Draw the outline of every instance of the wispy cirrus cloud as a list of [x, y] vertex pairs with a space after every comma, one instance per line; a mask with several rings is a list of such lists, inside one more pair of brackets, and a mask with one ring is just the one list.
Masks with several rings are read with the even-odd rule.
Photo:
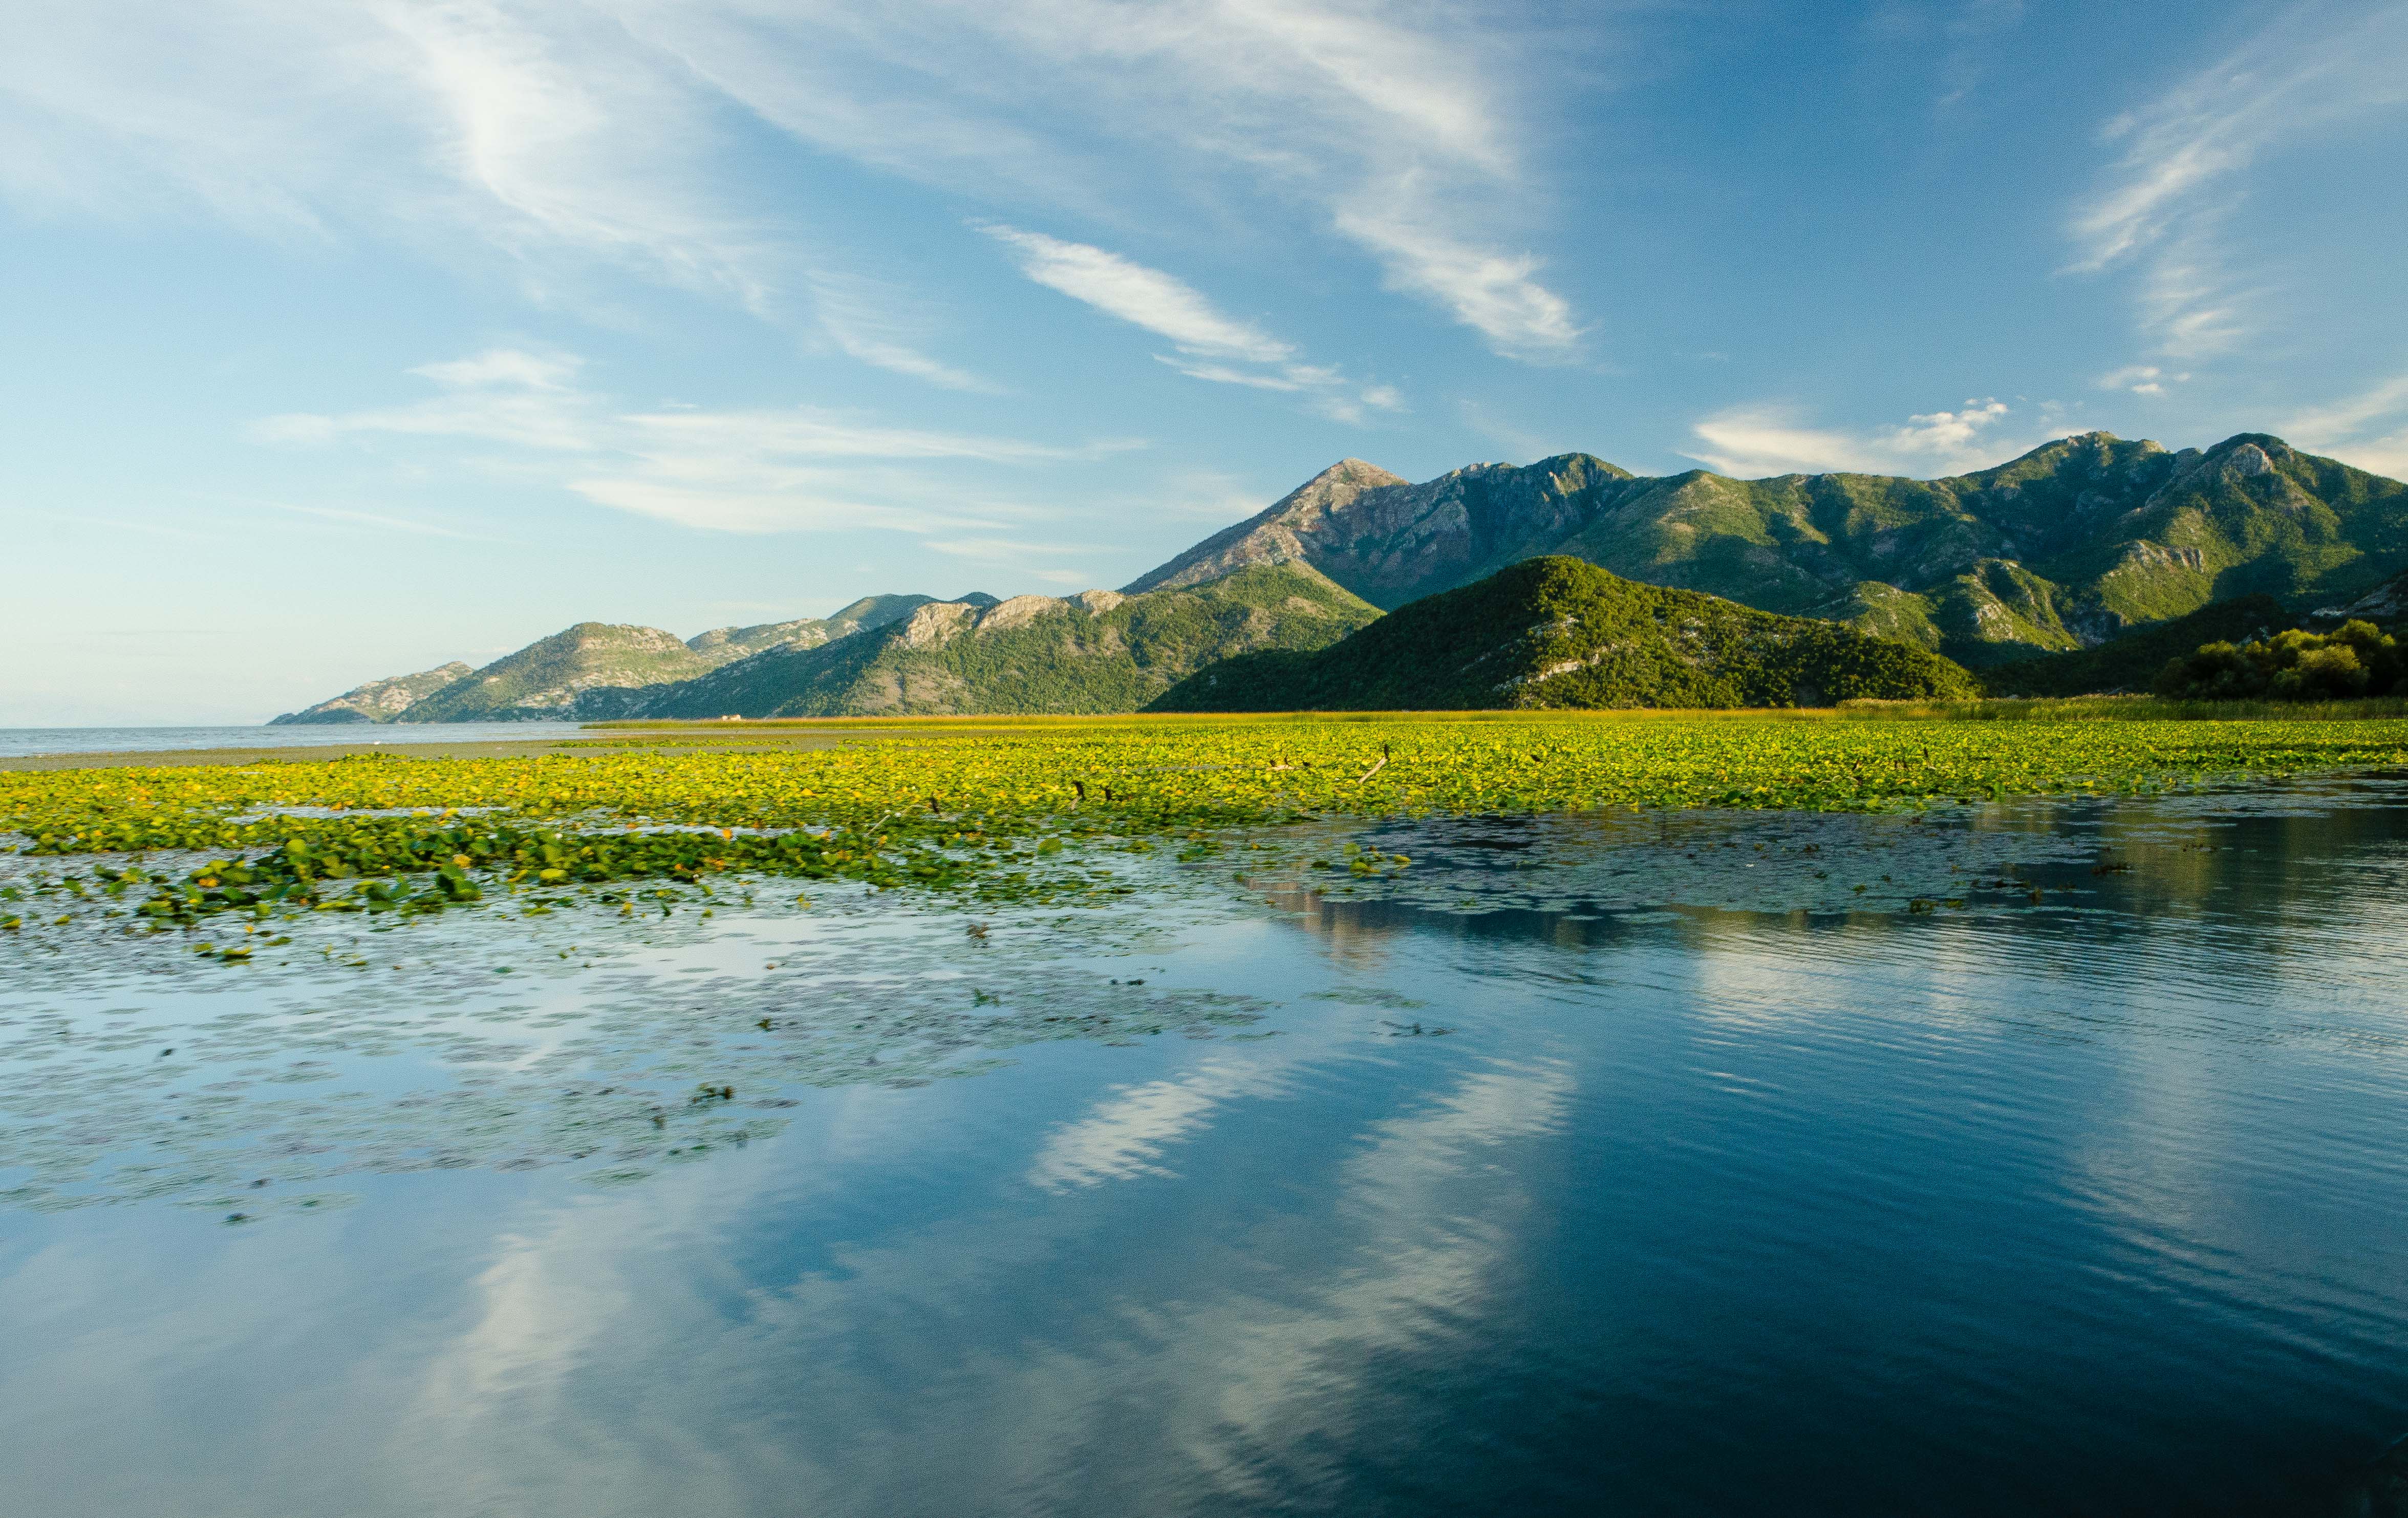
[[500, 349], [409, 371], [437, 387], [437, 394], [402, 405], [334, 414], [291, 413], [265, 418], [252, 430], [262, 441], [322, 445], [352, 437], [495, 444], [511, 466], [598, 505], [705, 530], [762, 533], [868, 526], [916, 534], [1001, 528], [1043, 514], [1044, 508], [1000, 495], [983, 484], [927, 472], [928, 466], [1019, 466], [1096, 460], [1146, 446], [1135, 439], [1102, 439], [1068, 447], [989, 436], [886, 425], [856, 414], [810, 407], [710, 409], [671, 406], [633, 411], [576, 382], [582, 362], [571, 356]]
[[1736, 478], [1764, 478], [1792, 473], [1864, 472], [1929, 476], [1990, 466], [2039, 441], [2011, 442], [2001, 424], [2013, 414], [2010, 407], [1993, 398], [1968, 399], [1961, 408], [1912, 416], [1904, 424], [1858, 432], [1815, 427], [1804, 422], [1795, 408], [1768, 405], [1730, 408], [1695, 422], [1692, 431], [1698, 443], [1687, 453], [1716, 471]]
[[2408, 373], [2400, 374], [2328, 405], [2298, 412], [2279, 428], [2286, 438], [2299, 445], [2389, 478], [2408, 480]]
[[882, 279], [823, 270], [812, 275], [809, 281], [821, 328], [840, 351], [867, 365], [924, 381], [941, 389], [969, 394], [1000, 394], [1007, 388], [968, 368], [933, 357], [927, 349], [939, 338], [939, 319], [925, 308], [925, 303]]
[[810, 275], [830, 260], [825, 249], [750, 211], [724, 107], [597, 7], [462, 0], [444, 5], [316, 6], [305, 0], [251, 0], [238, 7], [165, 7], [134, 0], [27, 0], [0, 55], [0, 132], [13, 146], [0, 160], [0, 190], [25, 203], [129, 220], [196, 208], [266, 237], [400, 245], [442, 262], [504, 268], [541, 306], [585, 306], [595, 279], [623, 274], [727, 302], [775, 324], [816, 336]]
[[[810, 342], [952, 391], [997, 388], [952, 357], [925, 298], [873, 275], [850, 229], [854, 208], [795, 177], [772, 211], [759, 195], [761, 127], [874, 171], [938, 185], [989, 208], [1047, 208], [1118, 224], [1222, 218], [1232, 197], [1304, 211], [1306, 227], [1369, 255], [1383, 284], [1437, 307], [1513, 356], [1560, 357], [1580, 337], [1568, 299], [1543, 283], [1541, 259], [1498, 240], [1536, 207], [1515, 105], [1549, 76], [1483, 5], [1449, 0], [1388, 14], [1344, 0], [900, 0], [871, 11], [828, 0], [484, 0], [333, 7], [286, 0], [177, 9], [137, 0], [24, 0], [0, 52], [0, 193], [46, 209], [133, 218], [189, 207], [271, 237], [399, 242], [446, 262], [479, 259], [509, 270], [544, 305], [609, 304], [589, 288], [601, 271], [633, 275], [730, 303]], [[1278, 339], [1190, 324], [1205, 353], [1263, 358]], [[1060, 265], [1058, 250], [1032, 261], [1096, 292], [1117, 271]], [[1119, 294], [1175, 318], [1140, 280]]]
[[1341, 208], [1336, 218], [1338, 228], [1383, 257], [1389, 287], [1426, 298], [1485, 336], [1498, 353], [1542, 362], [1570, 358], [1584, 332], [1575, 322], [1570, 302], [1536, 279], [1541, 262], [1530, 253], [1511, 254], [1455, 235], [1418, 213], [1411, 197]]
[[1302, 363], [1296, 345], [1268, 335], [1255, 324], [1228, 317], [1185, 280], [1096, 247], [988, 222], [978, 228], [1006, 247], [1026, 278], [1170, 341], [1176, 355], [1154, 354], [1156, 361], [1196, 380], [1303, 395], [1316, 410], [1336, 420], [1360, 423], [1370, 410], [1402, 410], [1402, 394], [1391, 385], [1352, 386], [1340, 367]]
[[1295, 346], [1268, 336], [1254, 324], [1228, 318], [1185, 281], [1099, 248], [991, 222], [978, 228], [1006, 247], [1026, 278], [1168, 339], [1184, 353], [1270, 365], [1293, 357]]
[[2091, 274], [2128, 265], [2139, 266], [2138, 323], [2160, 353], [2181, 360], [2228, 351], [2256, 330], [2265, 282], [2239, 271], [2224, 235], [2246, 171], [2287, 148], [2369, 114], [2408, 105], [2408, 75], [2399, 64], [2408, 53], [2408, 10], [2394, 4], [2308, 4], [2293, 6], [2256, 36], [2148, 105], [2110, 121], [2101, 136], [2122, 152], [2099, 189], [2077, 211], [2069, 229], [2078, 251], [2071, 270]]
[[1551, 54], [1526, 50], [1486, 6], [1445, 0], [1387, 14], [1342, 0], [1169, 0], [1141, 7], [1099, 0], [896, 0], [869, 26], [851, 7], [805, 3], [770, 19], [710, 0], [662, 0], [630, 23], [765, 120], [827, 150], [987, 200], [1041, 204], [1107, 222], [1170, 182], [1207, 184], [1236, 177], [1260, 193], [1307, 208], [1324, 228], [1372, 256], [1388, 286], [1435, 305], [1511, 356], [1553, 358], [1571, 351], [1581, 336], [1568, 299], [1543, 282], [1540, 258], [1495, 244], [1496, 228], [1516, 224], [1534, 199], [1513, 102], [1544, 90]]

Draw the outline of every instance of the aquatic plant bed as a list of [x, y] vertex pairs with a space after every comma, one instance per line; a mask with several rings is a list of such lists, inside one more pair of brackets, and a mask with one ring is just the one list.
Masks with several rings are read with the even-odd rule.
[[210, 766], [70, 769], [0, 773], [0, 841], [21, 853], [78, 861], [30, 899], [13, 884], [0, 900], [0, 927], [21, 926], [21, 913], [93, 909], [164, 926], [235, 910], [263, 919], [297, 909], [423, 912], [480, 900], [494, 888], [595, 894], [631, 916], [726, 873], [961, 893], [979, 899], [1056, 899], [1122, 890], [1094, 865], [1115, 851], [1146, 851], [1167, 842], [1209, 854], [1228, 828], [1332, 817], [1486, 816], [1594, 809], [1720, 808], [1879, 811], [2024, 795], [2141, 794], [2253, 776], [2408, 766], [2408, 722], [1808, 721], [1750, 716], [1540, 714], [1515, 718], [1181, 719], [997, 724], [945, 735], [922, 723], [894, 736], [791, 752], [690, 752], [681, 734], [621, 735], [605, 750], [498, 758], [411, 760], [389, 755]]

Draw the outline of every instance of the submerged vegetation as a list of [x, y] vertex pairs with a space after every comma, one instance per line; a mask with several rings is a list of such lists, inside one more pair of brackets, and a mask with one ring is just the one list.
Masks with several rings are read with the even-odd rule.
[[1219, 847], [1212, 830], [1323, 816], [1479, 815], [1577, 809], [1701, 807], [1874, 810], [2026, 794], [2132, 793], [2219, 777], [2408, 765], [2408, 721], [2305, 722], [1820, 721], [1742, 716], [1514, 714], [1474, 719], [1421, 716], [983, 723], [956, 737], [928, 731], [805, 752], [693, 752], [695, 738], [675, 732], [614, 734], [590, 752], [457, 761], [367, 758], [215, 766], [93, 768], [0, 773], [0, 830], [22, 853], [82, 861], [56, 887], [65, 899], [165, 927], [230, 911], [265, 919], [298, 909], [423, 912], [481, 900], [489, 892], [581, 888], [634, 914], [731, 873], [967, 893], [984, 899], [1065, 899], [1116, 891], [1098, 853], [1173, 843], [1202, 856]]

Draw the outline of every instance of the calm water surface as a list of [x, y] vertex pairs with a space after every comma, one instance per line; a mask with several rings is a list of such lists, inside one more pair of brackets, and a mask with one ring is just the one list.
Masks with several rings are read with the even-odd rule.
[[[2215, 798], [1980, 809], [1933, 820], [1726, 817], [1501, 823], [1294, 838], [1189, 866], [1137, 862], [1150, 893], [1114, 909], [991, 916], [846, 893], [758, 892], [634, 921], [524, 902], [401, 929], [313, 920], [249, 967], [34, 918], [0, 959], [0, 1486], [46, 1514], [1944, 1513], [2343, 1512], [2386, 1479], [2366, 1467], [2408, 1424], [2408, 787], [2346, 781]], [[1392, 881], [1254, 862], [1340, 852], [1348, 840], [1416, 860]]]

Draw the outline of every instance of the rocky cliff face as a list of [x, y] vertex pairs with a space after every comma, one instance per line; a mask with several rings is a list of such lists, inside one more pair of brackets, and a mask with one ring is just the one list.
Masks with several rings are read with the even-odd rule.
[[824, 619], [800, 619], [772, 623], [713, 629], [686, 641], [686, 647], [716, 664], [731, 663], [776, 648], [815, 648], [860, 631], [873, 629], [901, 618], [935, 598], [919, 594], [865, 596]]
[[367, 682], [329, 700], [271, 720], [270, 725], [372, 723], [389, 723], [416, 702], [474, 673], [470, 666], [455, 660], [431, 670]]
[[1357, 459], [1347, 458], [1323, 471], [1257, 516], [1218, 533], [1127, 586], [1124, 592], [1133, 594], [1200, 584], [1254, 565], [1313, 562], [1314, 546], [1333, 514], [1340, 513], [1369, 491], [1411, 488], [1402, 478]]
[[2228, 598], [2260, 592], [2289, 599], [2358, 596], [2408, 568], [2408, 487], [2290, 449], [2275, 437], [2245, 434], [2202, 451], [2092, 433], [2056, 441], [1998, 468], [1936, 480], [1839, 473], [1739, 481], [1702, 471], [1644, 479], [1583, 454], [1564, 455], [1522, 468], [1483, 464], [1414, 485], [1356, 460], [1342, 461], [1257, 517], [1225, 531], [1133, 583], [1132, 590], [1183, 582], [1248, 563], [1307, 563], [1376, 605], [1390, 608], [1482, 578], [1505, 565], [1550, 552], [1579, 557], [1637, 580], [1716, 594], [1767, 610], [1836, 618], [1870, 633], [1908, 638], [1975, 666], [2094, 643]]

